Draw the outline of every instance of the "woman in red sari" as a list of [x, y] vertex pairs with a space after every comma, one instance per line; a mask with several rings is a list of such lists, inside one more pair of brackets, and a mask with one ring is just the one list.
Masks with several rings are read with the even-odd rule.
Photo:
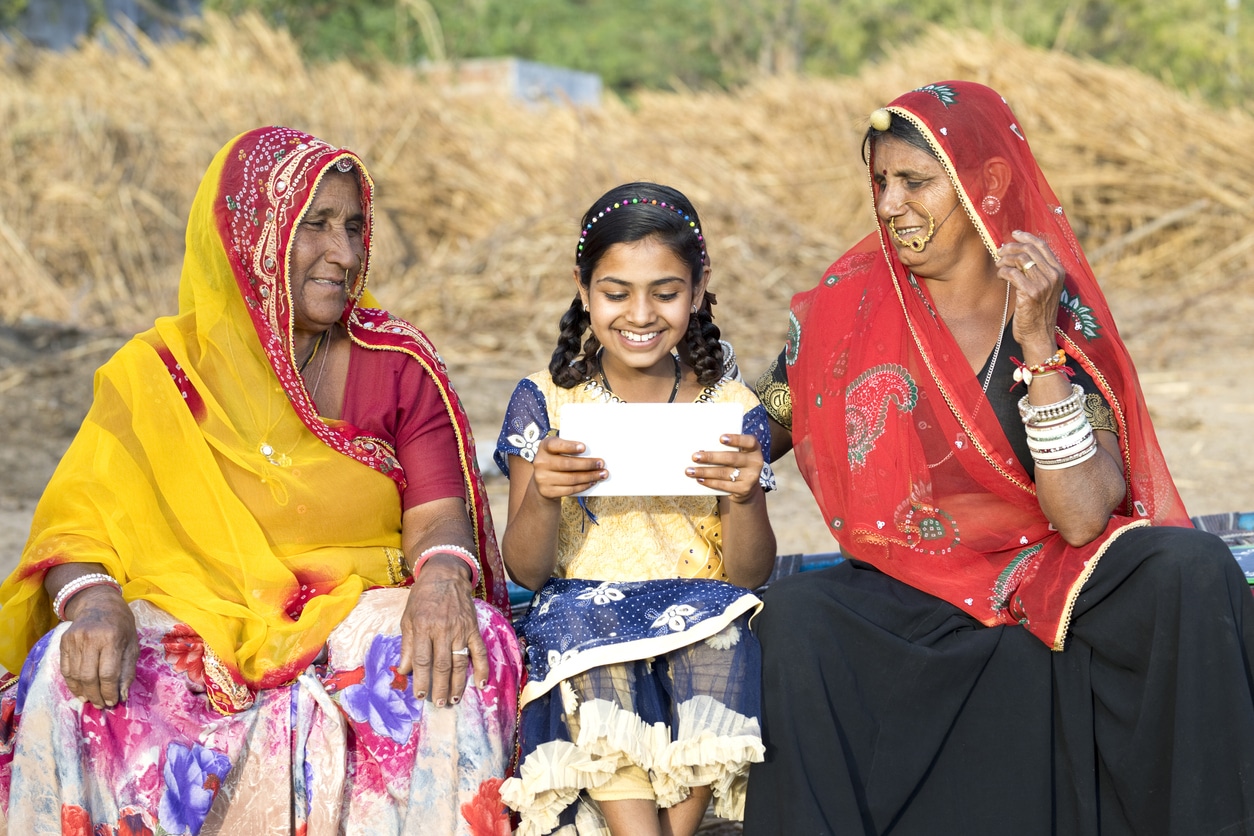
[[768, 591], [758, 627], [763, 646], [766, 761], [751, 770], [745, 832], [749, 834], [836, 833], [1205, 834], [1254, 832], [1254, 604], [1244, 578], [1222, 541], [1192, 529], [1159, 449], [1131, 361], [1062, 207], [1036, 164], [1020, 125], [1000, 95], [978, 84], [949, 80], [906, 93], [872, 115], [866, 148], [878, 229], [839, 259], [816, 288], [795, 297], [786, 351], [757, 387], [781, 430], [778, 454], [789, 442], [846, 561], [834, 569], [781, 580]]
[[467, 420], [437, 354], [421, 331], [379, 309], [365, 290], [371, 247], [373, 184], [358, 155], [291, 128], [262, 128], [237, 136], [216, 155], [200, 186], [189, 219], [178, 311], [131, 340], [97, 373], [93, 406], [40, 501], [19, 567], [0, 589], [0, 663], [22, 676], [0, 686], [0, 833], [494, 834], [510, 832], [497, 791], [512, 754], [521, 658], [509, 623], [503, 572]]

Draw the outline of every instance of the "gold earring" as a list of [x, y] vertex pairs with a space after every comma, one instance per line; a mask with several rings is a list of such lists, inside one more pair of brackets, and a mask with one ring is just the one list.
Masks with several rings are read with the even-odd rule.
[[921, 252], [930, 241], [935, 233], [936, 223], [933, 215], [925, 206], [917, 201], [905, 201], [905, 205], [916, 205], [927, 215], [929, 223], [928, 231], [924, 234], [916, 234], [907, 240], [902, 238], [895, 229], [895, 218], [890, 218], [888, 225], [890, 232], [897, 242], [908, 247], [915, 252]]

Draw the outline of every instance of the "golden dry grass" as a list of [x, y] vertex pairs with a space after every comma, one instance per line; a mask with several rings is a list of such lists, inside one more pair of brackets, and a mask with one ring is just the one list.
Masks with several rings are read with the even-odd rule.
[[872, 226], [859, 144], [867, 113], [902, 91], [939, 79], [968, 78], [990, 84], [1009, 99], [1106, 286], [1152, 288], [1175, 282], [1198, 294], [1233, 281], [1249, 283], [1254, 261], [1254, 120], [1242, 114], [1217, 112], [1139, 74], [1026, 47], [1015, 39], [936, 31], [917, 46], [848, 79], [773, 78], [734, 92], [643, 93], [628, 104], [611, 98], [600, 109], [531, 108], [503, 99], [468, 98], [430, 84], [412, 69], [383, 65], [306, 65], [289, 37], [252, 17], [234, 22], [209, 15], [195, 40], [129, 49], [119, 35], [63, 54], [0, 53], [0, 168], [0, 258], [15, 268], [0, 289], [2, 320], [26, 314], [93, 327], [132, 331], [174, 308], [184, 221], [197, 183], [212, 154], [234, 134], [261, 124], [290, 124], [361, 152], [379, 183], [377, 248], [371, 283], [390, 308], [426, 327], [449, 354], [468, 363], [508, 355], [534, 366], [550, 352], [557, 318], [566, 307], [577, 220], [587, 203], [616, 182], [642, 178], [668, 182], [689, 194], [703, 215], [724, 320], [743, 356], [765, 359], [782, 340], [788, 298], [814, 282], [823, 266]]

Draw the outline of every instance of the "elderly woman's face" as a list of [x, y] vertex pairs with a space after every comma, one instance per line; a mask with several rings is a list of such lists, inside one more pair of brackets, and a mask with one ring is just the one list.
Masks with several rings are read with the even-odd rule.
[[983, 252], [983, 245], [962, 208], [956, 191], [939, 160], [923, 150], [892, 136], [883, 136], [875, 140], [873, 180], [875, 184], [876, 210], [885, 225], [890, 224], [897, 234], [888, 236], [903, 263], [917, 275], [928, 278], [939, 275], [973, 244]]
[[294, 234], [291, 245], [289, 283], [293, 307], [295, 330], [319, 334], [332, 326], [341, 316], [347, 303], [349, 290], [363, 264], [365, 252], [363, 236], [365, 225], [359, 182], [356, 175], [333, 171], [324, 176], [300, 225]]

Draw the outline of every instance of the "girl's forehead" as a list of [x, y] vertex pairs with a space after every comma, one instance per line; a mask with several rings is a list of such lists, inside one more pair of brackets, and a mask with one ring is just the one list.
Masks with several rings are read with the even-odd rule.
[[673, 250], [654, 237], [650, 237], [636, 241], [616, 243], [607, 248], [599, 260], [593, 273], [593, 279], [612, 278], [622, 281], [653, 281], [661, 277], [677, 276], [686, 277], [690, 271], [689, 265]]

